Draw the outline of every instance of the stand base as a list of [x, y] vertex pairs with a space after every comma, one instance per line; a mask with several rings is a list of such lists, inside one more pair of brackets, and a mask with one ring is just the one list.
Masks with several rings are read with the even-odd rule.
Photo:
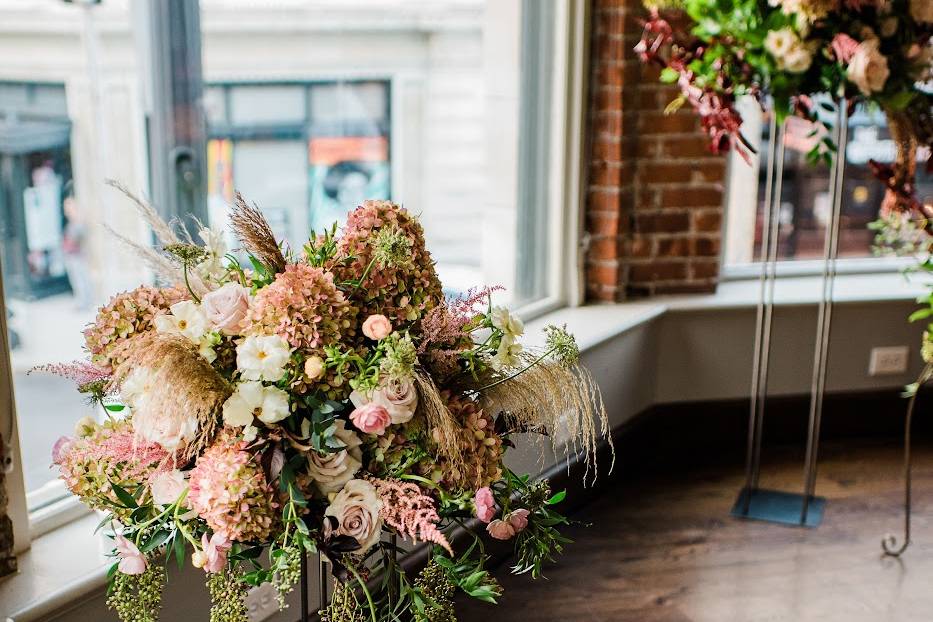
[[[811, 497], [805, 522], [801, 522], [801, 518], [804, 496], [800, 494], [761, 489], [742, 489], [731, 511], [732, 516], [739, 518], [772, 522], [792, 526], [815, 528], [821, 523], [825, 507], [826, 500], [822, 497]], [[746, 497], [750, 493], [751, 497], [747, 512], [745, 512], [745, 505]]]

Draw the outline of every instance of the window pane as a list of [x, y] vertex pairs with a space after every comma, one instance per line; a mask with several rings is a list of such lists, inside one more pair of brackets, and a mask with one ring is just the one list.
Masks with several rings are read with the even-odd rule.
[[302, 122], [305, 117], [304, 91], [301, 87], [287, 86], [237, 86], [230, 89], [231, 123], [236, 124], [250, 124]]
[[[830, 215], [829, 177], [831, 168], [825, 164], [814, 165], [807, 162], [807, 154], [822, 134], [811, 136], [815, 126], [804, 120], [792, 117], [788, 119], [785, 131], [785, 157], [779, 221], [780, 225], [778, 256], [780, 260], [822, 259], [823, 255], [825, 228]], [[839, 245], [839, 258], [871, 258], [874, 233], [868, 229], [868, 224], [877, 219], [885, 189], [873, 176], [868, 165], [870, 159], [891, 163], [896, 152], [882, 112], [859, 109], [849, 119], [849, 139], [847, 148], [842, 197]], [[746, 263], [760, 258], [765, 210], [765, 187], [770, 136], [767, 122], [763, 122], [757, 172], [757, 207], [754, 222], [737, 214], [729, 214], [729, 226], [739, 228], [742, 232], [730, 231], [728, 236], [727, 261], [731, 263]], [[740, 196], [746, 191], [747, 177], [756, 173], [741, 160], [734, 159], [730, 191]], [[933, 194], [933, 179], [921, 164], [917, 168], [917, 188], [920, 198]], [[743, 209], [737, 195], [730, 198], [730, 210]], [[926, 155], [919, 153], [918, 162]]]

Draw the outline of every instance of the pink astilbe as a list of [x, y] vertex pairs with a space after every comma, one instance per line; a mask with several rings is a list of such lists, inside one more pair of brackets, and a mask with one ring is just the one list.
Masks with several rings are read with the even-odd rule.
[[41, 372], [53, 374], [74, 381], [78, 387], [79, 391], [83, 391], [90, 385], [107, 382], [111, 376], [109, 371], [88, 361], [74, 361], [70, 363], [53, 363], [35, 366], [26, 373]]
[[422, 320], [422, 334], [417, 351], [420, 359], [435, 372], [443, 376], [457, 371], [457, 362], [460, 352], [472, 344], [467, 328], [474, 320], [478, 313], [476, 306], [488, 302], [492, 293], [504, 289], [501, 285], [481, 288], [471, 288], [465, 293], [433, 308]]
[[385, 523], [397, 530], [404, 537], [408, 537], [413, 541], [431, 542], [440, 546], [453, 555], [452, 549], [444, 534], [438, 529], [437, 524], [440, 519], [433, 499], [427, 495], [414, 483], [395, 480], [372, 479], [383, 502], [380, 514]]

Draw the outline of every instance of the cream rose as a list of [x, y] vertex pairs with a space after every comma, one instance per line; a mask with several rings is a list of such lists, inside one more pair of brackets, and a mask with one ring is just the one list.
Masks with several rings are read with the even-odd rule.
[[406, 423], [411, 420], [418, 406], [418, 394], [412, 379], [403, 379], [391, 378], [385, 382], [378, 388], [368, 395], [355, 391], [351, 393], [350, 398], [355, 407], [359, 407], [372, 402], [384, 407], [388, 412], [391, 418], [391, 423], [396, 425]]
[[890, 73], [887, 60], [879, 50], [879, 41], [875, 39], [870, 39], [860, 43], [852, 57], [847, 69], [847, 76], [850, 81], [855, 84], [864, 95], [868, 96], [883, 89]]
[[250, 302], [249, 290], [236, 283], [228, 283], [218, 289], [205, 294], [202, 300], [202, 309], [211, 325], [228, 336], [238, 334], [241, 329], [241, 323], [248, 313]]
[[335, 496], [326, 510], [324, 515], [336, 518], [337, 526], [332, 532], [337, 535], [345, 535], [356, 539], [361, 548], [355, 554], [363, 554], [376, 544], [380, 538], [383, 521], [380, 515], [383, 503], [374, 486], [365, 480], [354, 479], [347, 482], [343, 489]]
[[362, 331], [367, 338], [378, 341], [388, 336], [393, 330], [390, 320], [386, 316], [379, 314], [374, 314], [367, 317], [362, 326]]
[[149, 480], [149, 485], [154, 504], [160, 506], [170, 505], [176, 502], [187, 487], [187, 482], [183, 472], [177, 469], [172, 471], [155, 473]]
[[308, 471], [319, 491], [325, 495], [339, 491], [346, 483], [352, 479], [362, 466], [362, 460], [361, 439], [351, 430], [346, 429], [346, 424], [344, 420], [339, 420], [334, 424], [338, 427], [333, 435], [346, 446], [342, 450], [333, 453], [323, 454], [313, 451], [308, 454]]

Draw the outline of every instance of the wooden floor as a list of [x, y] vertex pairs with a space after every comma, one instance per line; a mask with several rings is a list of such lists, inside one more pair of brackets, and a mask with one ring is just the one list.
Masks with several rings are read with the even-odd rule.
[[[592, 525], [571, 528], [568, 533], [576, 541], [543, 581], [509, 575], [500, 568], [505, 594], [498, 607], [464, 601], [459, 609], [461, 622], [513, 621], [518, 622], [595, 621], [671, 622], [930, 622], [933, 616], [933, 447], [916, 449], [914, 544], [900, 561], [880, 555], [880, 538], [887, 532], [900, 532], [902, 521], [901, 449], [897, 444], [849, 440], [823, 447], [817, 493], [828, 497], [825, 520], [819, 529], [809, 530], [732, 519], [727, 515], [742, 481], [741, 467], [705, 469], [610, 487], [602, 496], [574, 516]], [[800, 490], [801, 456], [782, 454], [764, 466], [762, 486]]]

